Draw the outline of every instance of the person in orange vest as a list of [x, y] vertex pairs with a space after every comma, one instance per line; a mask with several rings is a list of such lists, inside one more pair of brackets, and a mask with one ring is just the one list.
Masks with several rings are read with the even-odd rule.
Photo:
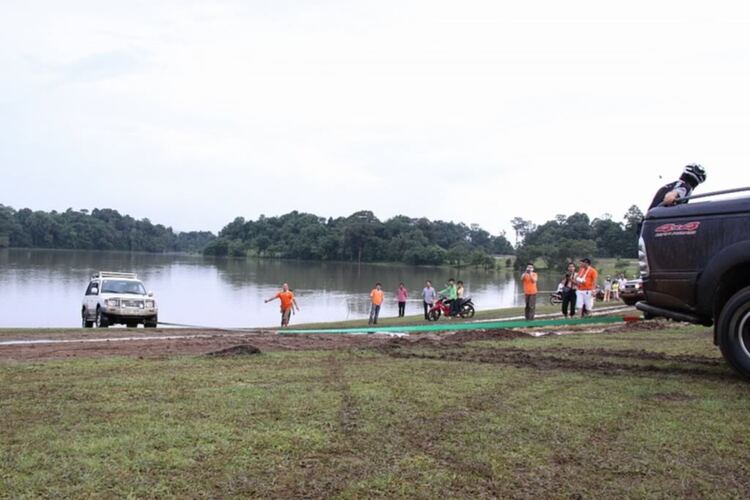
[[281, 303], [281, 326], [284, 327], [288, 326], [290, 317], [295, 307], [298, 313], [300, 309], [297, 303], [293, 292], [289, 290], [289, 285], [285, 282], [282, 287], [282, 291], [278, 293], [274, 296], [264, 301], [266, 303], [276, 299], [279, 299]]
[[534, 267], [532, 263], [528, 263], [526, 269], [521, 278], [523, 286], [525, 298], [525, 319], [529, 321], [534, 320], [535, 315], [536, 297], [538, 292], [537, 285], [538, 277], [536, 272], [534, 272]]
[[585, 317], [590, 315], [593, 309], [595, 289], [598, 277], [598, 272], [591, 264], [591, 260], [587, 258], [580, 259], [581, 265], [575, 279], [577, 284], [576, 301], [581, 307], [581, 317]]
[[371, 303], [371, 309], [369, 318], [368, 325], [377, 324], [380, 309], [384, 299], [384, 293], [382, 290], [382, 285], [378, 282], [375, 287], [370, 293]]

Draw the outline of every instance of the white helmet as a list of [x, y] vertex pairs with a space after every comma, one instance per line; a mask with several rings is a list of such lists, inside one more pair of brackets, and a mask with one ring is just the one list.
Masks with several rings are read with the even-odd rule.
[[688, 164], [684, 169], [683, 173], [692, 177], [698, 182], [696, 183], [703, 183], [706, 179], [706, 171], [701, 165], [697, 164]]

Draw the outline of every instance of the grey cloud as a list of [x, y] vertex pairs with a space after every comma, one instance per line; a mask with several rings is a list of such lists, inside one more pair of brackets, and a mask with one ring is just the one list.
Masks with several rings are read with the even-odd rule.
[[67, 64], [56, 67], [57, 71], [67, 80], [78, 81], [95, 81], [105, 79], [117, 78], [147, 68], [150, 64], [146, 51], [134, 50], [117, 50], [91, 54]]

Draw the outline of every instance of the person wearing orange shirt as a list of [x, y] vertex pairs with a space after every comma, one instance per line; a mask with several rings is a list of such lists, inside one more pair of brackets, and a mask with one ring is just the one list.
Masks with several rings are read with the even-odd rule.
[[375, 287], [370, 293], [371, 303], [371, 309], [369, 318], [368, 325], [377, 324], [380, 309], [384, 299], [384, 293], [382, 290], [382, 285], [378, 282]]
[[280, 309], [281, 311], [281, 326], [284, 327], [288, 326], [290, 318], [295, 307], [298, 313], [300, 309], [297, 303], [293, 292], [289, 290], [289, 285], [285, 282], [282, 287], [282, 291], [264, 301], [266, 303], [279, 298], [281, 305]]
[[532, 263], [528, 263], [526, 269], [521, 278], [523, 286], [525, 298], [525, 317], [527, 321], [534, 320], [535, 315], [536, 297], [538, 292], [537, 285], [538, 277], [536, 272], [534, 272], [534, 267]]
[[577, 284], [577, 298], [576, 302], [581, 306], [581, 317], [589, 316], [593, 309], [595, 289], [598, 277], [598, 272], [591, 264], [591, 259], [585, 258], [580, 261], [581, 265], [575, 279]]

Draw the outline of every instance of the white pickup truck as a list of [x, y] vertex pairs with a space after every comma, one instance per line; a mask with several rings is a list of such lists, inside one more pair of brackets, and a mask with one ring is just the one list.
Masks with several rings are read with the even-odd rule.
[[147, 328], [153, 328], [157, 326], [158, 310], [156, 302], [152, 292], [147, 292], [142, 282], [138, 280], [136, 274], [101, 271], [92, 276], [84, 296], [81, 313], [83, 328], [95, 327], [104, 328], [114, 324], [124, 324], [130, 327], [136, 327], [141, 323]]

